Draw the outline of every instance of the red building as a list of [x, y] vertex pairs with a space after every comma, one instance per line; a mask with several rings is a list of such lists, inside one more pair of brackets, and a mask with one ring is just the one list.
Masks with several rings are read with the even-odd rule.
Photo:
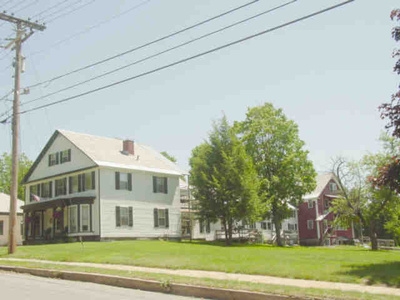
[[331, 172], [326, 174], [317, 175], [317, 185], [315, 190], [310, 194], [303, 196], [303, 202], [299, 205], [298, 216], [299, 235], [300, 245], [333, 245], [343, 243], [350, 241], [354, 238], [354, 230], [352, 227], [348, 228], [343, 228], [332, 225], [336, 215], [329, 211], [332, 200], [337, 197], [338, 189], [338, 184], [335, 177]]

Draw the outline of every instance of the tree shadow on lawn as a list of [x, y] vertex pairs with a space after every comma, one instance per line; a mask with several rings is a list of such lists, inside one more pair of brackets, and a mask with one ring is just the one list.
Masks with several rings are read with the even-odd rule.
[[284, 247], [279, 247], [275, 245], [267, 244], [251, 244], [244, 242], [234, 242], [230, 245], [225, 245], [227, 244], [223, 241], [210, 241], [198, 240], [194, 240], [191, 242], [188, 240], [183, 240], [177, 243], [182, 243], [190, 245], [194, 245], [205, 246], [203, 245], [212, 246], [222, 247], [233, 248], [270, 248], [287, 249], [291, 249], [296, 247], [288, 247], [290, 246]]
[[396, 261], [374, 264], [373, 263], [365, 265], [349, 265], [350, 270], [339, 273], [345, 275], [355, 276], [361, 278], [364, 284], [371, 285], [377, 285], [382, 284], [393, 287], [400, 288], [400, 262]]

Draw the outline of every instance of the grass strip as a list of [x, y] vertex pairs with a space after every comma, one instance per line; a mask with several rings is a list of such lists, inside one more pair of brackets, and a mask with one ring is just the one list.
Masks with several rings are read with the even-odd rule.
[[60, 265], [56, 265], [43, 263], [29, 262], [1, 261], [0, 265], [15, 266], [40, 269], [72, 271], [101, 274], [106, 275], [115, 275], [130, 278], [154, 280], [160, 282], [160, 286], [173, 283], [177, 283], [201, 286], [227, 289], [251, 291], [277, 295], [293, 296], [306, 298], [321, 299], [347, 299], [345, 300], [360, 299], [370, 300], [377, 299], [400, 299], [400, 297], [389, 295], [382, 295], [357, 292], [312, 288], [302, 288], [280, 285], [273, 285], [227, 280], [217, 280], [209, 278], [194, 278], [182, 276], [132, 271], [116, 270]]

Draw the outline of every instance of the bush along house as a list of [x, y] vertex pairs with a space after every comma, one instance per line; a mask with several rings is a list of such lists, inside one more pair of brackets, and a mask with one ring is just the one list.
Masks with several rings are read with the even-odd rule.
[[29, 244], [59, 240], [89, 240], [147, 238], [181, 238], [180, 214], [180, 199], [179, 178], [183, 172], [173, 163], [156, 151], [147, 146], [127, 140], [95, 136], [61, 130], [56, 130], [39, 155], [22, 182], [26, 188], [26, 203], [23, 207], [25, 223], [25, 243]]
[[298, 212], [299, 236], [301, 246], [302, 245], [332, 245], [350, 243], [354, 238], [354, 229], [352, 225], [350, 228], [344, 228], [334, 225], [335, 216], [333, 212], [330, 211], [331, 201], [337, 197], [338, 197], [338, 185], [335, 176], [331, 173], [317, 175], [317, 187], [312, 193], [303, 197], [303, 202], [299, 205]]

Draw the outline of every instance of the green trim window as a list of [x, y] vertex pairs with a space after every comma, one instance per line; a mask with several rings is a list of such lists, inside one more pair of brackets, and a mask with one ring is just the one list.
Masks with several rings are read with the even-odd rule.
[[0, 221], [0, 236], [3, 235], [4, 235], [4, 221]]
[[169, 228], [169, 210], [167, 209], [160, 209], [154, 208], [154, 227], [158, 228], [159, 227], [165, 228]]
[[133, 227], [133, 208], [129, 206], [130, 207], [126, 207], [116, 206], [116, 227]]
[[163, 193], [168, 194], [168, 179], [167, 177], [163, 177], [153, 176], [153, 192], [156, 193]]
[[49, 154], [48, 157], [48, 165], [51, 166], [52, 166], [65, 163], [71, 161], [71, 149], [66, 149], [68, 150], [65, 150]]
[[130, 173], [119, 172], [115, 172], [115, 189], [118, 190], [127, 190], [132, 191], [132, 174]]

